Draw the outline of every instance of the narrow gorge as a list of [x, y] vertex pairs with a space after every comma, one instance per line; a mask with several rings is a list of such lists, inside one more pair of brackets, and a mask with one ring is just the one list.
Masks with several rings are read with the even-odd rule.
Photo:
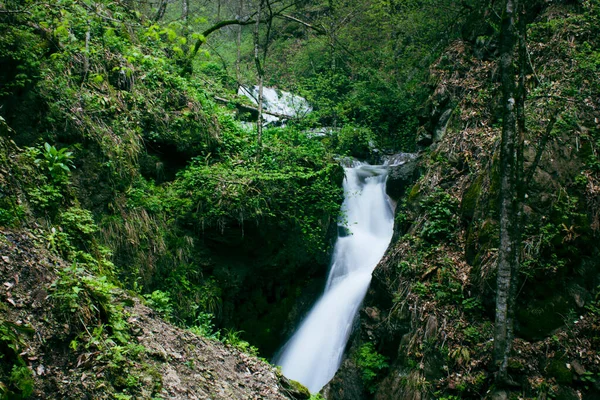
[[359, 308], [366, 293], [371, 279], [371, 273], [383, 255], [389, 244], [393, 230], [393, 211], [385, 191], [387, 168], [383, 166], [372, 166], [354, 161], [354, 166], [345, 168], [344, 193], [345, 197], [338, 226], [338, 235], [324, 292], [275, 359], [273, 364], [281, 366], [284, 375], [303, 384], [313, 393], [318, 393], [327, 382], [332, 378], [339, 367]]

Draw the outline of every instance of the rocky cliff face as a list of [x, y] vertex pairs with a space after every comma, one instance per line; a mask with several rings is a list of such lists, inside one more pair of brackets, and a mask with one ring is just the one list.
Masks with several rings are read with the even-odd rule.
[[[431, 119], [423, 127], [421, 144], [426, 146], [419, 158], [420, 179], [406, 190], [406, 179], [390, 180], [388, 193], [398, 201], [395, 240], [375, 272], [361, 315], [361, 327], [354, 340], [349, 358], [328, 389], [329, 399], [374, 399], [485, 398], [493, 382], [492, 357], [497, 236], [498, 151], [500, 136], [498, 67], [492, 56], [482, 57], [490, 41], [455, 42], [430, 70], [434, 89], [428, 108]], [[600, 213], [600, 170], [598, 164], [600, 89], [597, 67], [588, 65], [589, 47], [597, 41], [582, 26], [597, 20], [597, 5], [588, 3], [551, 5], [529, 25], [529, 65], [524, 79], [530, 94], [526, 103], [525, 174], [529, 182], [524, 214], [525, 219], [514, 347], [509, 366], [515, 393], [520, 398], [594, 399], [600, 397], [600, 358], [595, 350], [600, 343], [600, 313], [598, 308]], [[358, 349], [365, 342], [375, 342], [375, 351], [389, 358], [389, 370], [380, 369], [374, 391], [356, 387]], [[337, 388], [354, 388], [345, 392]]]

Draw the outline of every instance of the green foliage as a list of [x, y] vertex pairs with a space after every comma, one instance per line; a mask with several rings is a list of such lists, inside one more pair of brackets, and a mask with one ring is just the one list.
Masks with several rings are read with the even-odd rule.
[[13, 365], [9, 379], [9, 382], [19, 391], [13, 394], [17, 399], [25, 399], [31, 396], [33, 392], [33, 388], [34, 384], [32, 371], [26, 366]]
[[457, 215], [458, 205], [458, 201], [447, 193], [439, 189], [424, 199], [421, 204], [427, 216], [421, 232], [421, 237], [431, 243], [437, 243], [451, 238], [454, 234], [458, 226], [458, 219]]
[[44, 171], [48, 173], [53, 183], [58, 184], [68, 181], [68, 176], [71, 172], [71, 168], [76, 168], [73, 164], [73, 153], [64, 148], [57, 150], [55, 146], [52, 146], [46, 142], [44, 145], [44, 150], [41, 152], [42, 158], [36, 159], [36, 164], [40, 166]]
[[209, 313], [199, 312], [195, 322], [192, 326], [188, 328], [191, 332], [199, 336], [217, 340], [220, 338], [220, 332], [216, 330], [213, 321], [214, 316]]
[[116, 287], [108, 281], [106, 276], [96, 277], [88, 274], [86, 270], [76, 265], [61, 270], [59, 278], [52, 285], [53, 290], [51, 296], [55, 303], [55, 311], [60, 319], [69, 323], [71, 329], [75, 328], [80, 331], [86, 330], [89, 325], [107, 324], [112, 327], [113, 334], [119, 341], [126, 342], [124, 332], [125, 327], [122, 320], [121, 307], [113, 302], [113, 292]]
[[62, 190], [51, 184], [43, 184], [42, 186], [29, 188], [28, 193], [29, 200], [34, 207], [40, 210], [52, 213], [56, 212], [62, 203], [63, 197]]
[[0, 198], [0, 226], [9, 227], [13, 227], [17, 225], [21, 221], [25, 218], [25, 211], [22, 205], [15, 205], [13, 201], [5, 198]]
[[227, 329], [220, 339], [223, 343], [232, 346], [236, 348], [242, 352], [256, 356], [258, 355], [258, 349], [246, 341], [241, 338], [241, 334], [244, 332]]
[[594, 300], [590, 302], [585, 306], [587, 310], [596, 315], [600, 316], [600, 286], [598, 286], [595, 292], [595, 296]]
[[386, 357], [377, 352], [373, 343], [369, 342], [360, 346], [354, 356], [356, 364], [360, 368], [363, 381], [366, 389], [371, 393], [375, 393], [376, 389], [376, 385], [378, 381], [389, 366]]
[[589, 218], [577, 196], [571, 195], [562, 191], [552, 205], [549, 213], [545, 215], [538, 221], [531, 221], [526, 227], [526, 236], [531, 238], [525, 245], [526, 256], [523, 262], [523, 267], [520, 272], [528, 276], [539, 276], [549, 274], [565, 274], [569, 266], [569, 260], [581, 252], [581, 243], [585, 243], [591, 235]]
[[168, 294], [160, 290], [156, 290], [149, 294], [144, 295], [147, 305], [152, 308], [160, 314], [164, 319], [168, 320], [172, 317], [173, 309], [170, 298]]
[[70, 207], [65, 211], [61, 212], [58, 218], [61, 230], [70, 238], [72, 242], [76, 243], [83, 247], [88, 243], [93, 242], [93, 235], [99, 230], [90, 211], [76, 207]]
[[8, 321], [0, 320], [0, 399], [4, 400], [13, 399], [26, 399], [33, 393], [33, 377], [32, 372], [26, 365], [20, 354], [25, 346], [25, 342], [22, 333], [32, 333], [33, 329], [25, 326], [14, 324]]
[[204, 158], [196, 158], [189, 167], [180, 173], [174, 187], [178, 199], [174, 201], [183, 217], [193, 219], [206, 228], [210, 227], [222, 230], [229, 226], [264, 223], [278, 225], [301, 235], [303, 244], [308, 252], [323, 251], [325, 247], [323, 241], [325, 234], [323, 221], [337, 214], [341, 198], [341, 191], [337, 184], [340, 168], [325, 152], [323, 147], [317, 142], [309, 140], [294, 130], [271, 130], [266, 132], [260, 163], [242, 161], [252, 156], [252, 147], [237, 147], [248, 155], [208, 165]]
[[332, 133], [334, 134], [333, 142], [336, 153], [343, 155], [347, 155], [363, 159], [368, 158], [375, 143], [373, 133], [368, 128], [364, 128], [351, 125], [344, 125], [344, 127], [337, 132]]

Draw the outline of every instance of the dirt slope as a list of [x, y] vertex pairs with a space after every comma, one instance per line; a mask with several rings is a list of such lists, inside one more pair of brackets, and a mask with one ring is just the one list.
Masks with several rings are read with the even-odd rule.
[[[0, 398], [8, 390], [7, 398], [15, 398], [30, 391], [27, 387], [33, 378], [33, 390], [30, 398], [49, 399], [133, 399], [152, 398], [175, 399], [281, 399], [308, 398], [307, 393], [292, 389], [293, 385], [279, 374], [267, 363], [214, 340], [206, 339], [171, 325], [160, 318], [155, 311], [141, 304], [140, 300], [112, 287], [110, 293], [111, 305], [102, 310], [101, 290], [87, 292], [84, 284], [71, 291], [82, 304], [86, 292], [92, 299], [89, 315], [76, 308], [66, 318], [61, 311], [59, 290], [63, 290], [66, 264], [43, 247], [47, 242], [31, 231], [0, 230], [0, 335], [0, 350], [4, 353], [2, 371], [0, 378]], [[31, 372], [31, 377], [18, 380], [5, 369], [11, 365], [26, 365]], [[114, 317], [116, 308], [125, 324], [119, 329]], [[72, 315], [77, 315], [82, 324], [73, 323]]]

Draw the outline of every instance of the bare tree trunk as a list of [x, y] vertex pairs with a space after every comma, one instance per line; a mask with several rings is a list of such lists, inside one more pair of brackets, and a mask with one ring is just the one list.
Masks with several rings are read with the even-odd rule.
[[496, 378], [497, 386], [501, 391], [509, 382], [507, 367], [513, 339], [514, 311], [516, 292], [516, 282], [519, 264], [520, 230], [520, 217], [519, 212], [521, 200], [519, 196], [519, 163], [517, 153], [520, 146], [516, 123], [516, 88], [514, 76], [513, 55], [515, 48], [516, 38], [514, 18], [518, 0], [506, 0], [502, 21], [500, 44], [500, 56], [501, 78], [503, 98], [503, 119], [500, 162], [500, 238], [497, 272], [496, 309], [494, 341], [494, 363], [498, 369]]
[[163, 18], [167, 8], [168, 0], [161, 0], [157, 13], [154, 19], [155, 23]]
[[182, 0], [182, 17], [184, 21], [187, 21], [189, 13], [189, 0]]
[[[241, 82], [240, 63], [241, 65], [241, 45], [242, 29], [242, 25], [238, 25], [238, 28], [236, 42], [237, 47], [236, 70], [236, 77], [238, 84]], [[238, 15], [238, 19], [241, 19], [243, 14], [244, 4], [243, 0], [239, 1]]]
[[254, 56], [258, 77], [258, 88], [259, 86], [258, 101], [257, 136], [258, 151], [257, 154], [257, 158], [260, 158], [262, 143], [262, 134], [263, 114], [262, 110], [263, 106], [263, 81], [264, 73], [262, 64], [260, 58], [260, 48], [259, 37], [260, 21], [263, 3], [263, 0], [259, 0], [258, 8], [256, 16], [256, 21], [254, 33]]
[[85, 39], [85, 50], [84, 57], [83, 76], [84, 81], [89, 71], [89, 47], [91, 36], [91, 30], [89, 22], [88, 23], [88, 28], [86, 32]]

